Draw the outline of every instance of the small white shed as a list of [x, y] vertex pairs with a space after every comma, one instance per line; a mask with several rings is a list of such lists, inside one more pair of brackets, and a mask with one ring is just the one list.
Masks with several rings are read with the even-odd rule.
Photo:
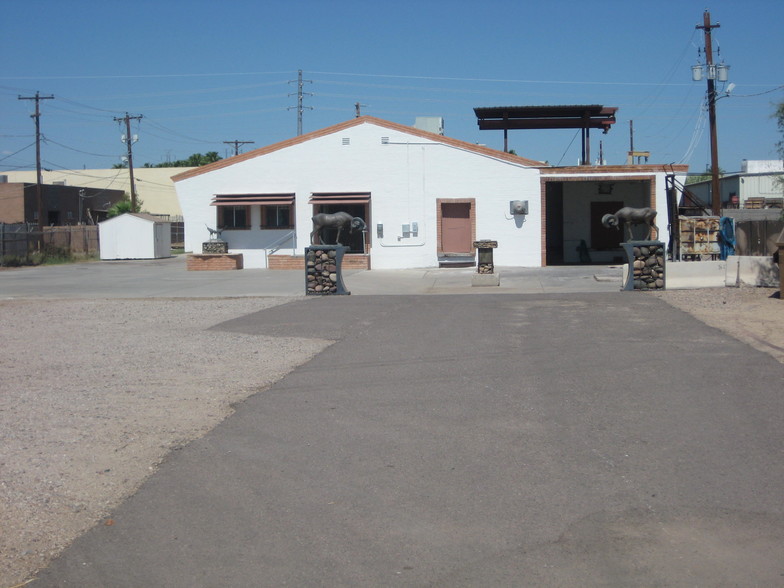
[[171, 257], [171, 228], [169, 222], [163, 222], [151, 215], [142, 213], [126, 213], [99, 223], [100, 259], [105, 260], [134, 259], [153, 259]]

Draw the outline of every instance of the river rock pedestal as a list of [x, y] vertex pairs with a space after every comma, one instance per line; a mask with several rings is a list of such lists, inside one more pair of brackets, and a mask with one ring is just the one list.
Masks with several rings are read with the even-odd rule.
[[473, 241], [473, 247], [477, 249], [477, 272], [472, 278], [472, 286], [500, 286], [500, 274], [495, 273], [493, 257], [493, 249], [498, 247], [497, 241], [487, 240]]
[[666, 286], [665, 267], [666, 251], [664, 243], [656, 241], [629, 241], [621, 244], [627, 256], [628, 270], [625, 282], [622, 291], [647, 291], [664, 290]]
[[319, 245], [305, 248], [305, 295], [349, 295], [350, 293], [345, 287], [342, 278], [342, 259], [348, 247], [338, 245]]
[[228, 242], [221, 240], [211, 240], [202, 243], [202, 254], [228, 254]]

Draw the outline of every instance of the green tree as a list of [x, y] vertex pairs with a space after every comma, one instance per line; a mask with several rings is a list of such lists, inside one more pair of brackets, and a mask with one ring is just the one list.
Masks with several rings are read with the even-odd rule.
[[217, 152], [212, 151], [205, 154], [197, 153], [193, 154], [186, 159], [167, 162], [156, 164], [145, 163], [143, 167], [148, 168], [186, 167], [198, 167], [213, 163], [222, 159]]
[[[704, 174], [691, 175], [687, 177], [686, 184], [691, 184], [704, 181], [711, 180], [712, 178], [712, 168], [713, 167], [709, 166]], [[725, 171], [719, 167], [719, 177], [725, 175]]]
[[107, 212], [107, 217], [112, 218], [126, 213], [135, 212], [141, 212], [143, 203], [137, 196], [135, 209], [132, 205], [129, 195], [126, 193], [122, 199], [111, 206]]

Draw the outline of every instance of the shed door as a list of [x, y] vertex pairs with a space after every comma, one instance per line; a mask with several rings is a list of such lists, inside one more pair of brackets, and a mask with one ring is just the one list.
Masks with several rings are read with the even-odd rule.
[[470, 203], [442, 203], [442, 250], [446, 253], [471, 253], [472, 249], [472, 236], [470, 214]]

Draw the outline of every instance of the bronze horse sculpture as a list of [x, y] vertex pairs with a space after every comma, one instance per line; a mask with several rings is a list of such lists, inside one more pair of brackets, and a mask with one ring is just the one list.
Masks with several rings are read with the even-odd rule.
[[633, 240], [632, 225], [644, 224], [648, 226], [648, 230], [646, 240], [651, 240], [654, 228], [658, 234], [659, 230], [655, 223], [655, 219], [657, 212], [653, 208], [647, 207], [641, 208], [623, 207], [614, 214], [607, 214], [602, 217], [602, 225], [607, 228], [614, 227], [620, 231], [620, 223], [623, 222], [626, 227], [629, 241]]
[[[337, 245], [341, 245], [340, 241], [341, 233], [345, 229], [350, 235], [357, 231], [363, 231], [367, 228], [364, 220], [359, 217], [352, 217], [348, 212], [337, 212], [332, 214], [322, 213], [317, 214], [312, 217], [313, 226], [313, 230], [310, 236], [312, 245], [314, 242], [314, 238], [318, 235], [321, 239], [321, 230], [325, 228], [337, 228], [337, 233], [335, 240]], [[325, 244], [322, 238], [322, 244]]]

